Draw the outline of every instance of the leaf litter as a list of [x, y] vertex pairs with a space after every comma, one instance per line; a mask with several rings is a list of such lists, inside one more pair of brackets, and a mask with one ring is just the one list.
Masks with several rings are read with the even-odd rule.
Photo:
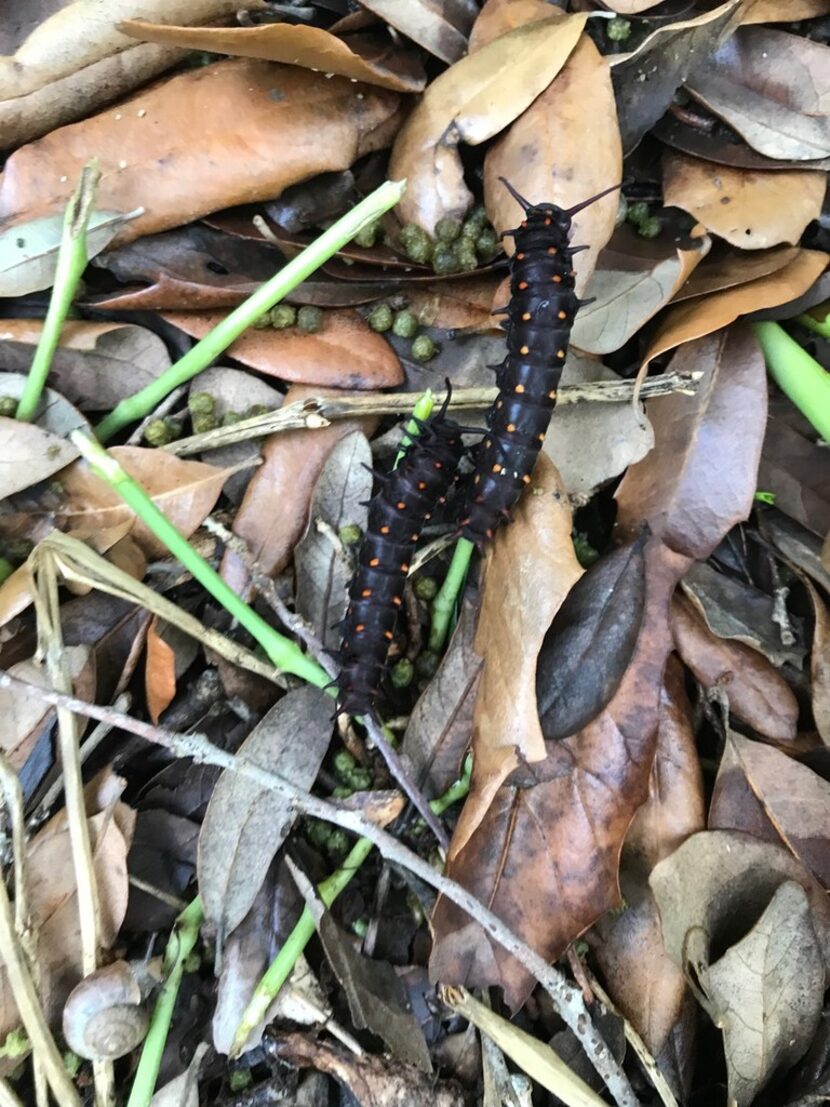
[[[78, 0], [16, 12], [0, 34], [0, 292], [0, 420], [5, 446], [0, 508], [0, 686], [7, 873], [9, 937], [0, 989], [3, 1032], [25, 1063], [3, 1071], [20, 1102], [36, 1101], [41, 1074], [109, 1106], [150, 1104], [143, 1068], [161, 1065], [156, 1102], [328, 1102], [335, 1084], [364, 1106], [491, 1103], [498, 1055], [505, 1097], [528, 1078], [568, 1103], [754, 1105], [802, 1104], [826, 1090], [830, 763], [830, 481], [821, 410], [827, 399], [828, 10], [821, 0], [659, 4], [654, 0], [386, 3], [248, 6], [121, 0], [109, 10]], [[505, 270], [521, 209], [501, 179], [530, 200], [568, 208], [619, 184], [572, 218], [578, 310], [563, 381], [582, 398], [558, 407], [516, 514], [459, 581], [452, 558], [458, 493], [433, 514], [404, 590], [375, 721], [336, 719], [327, 694], [367, 505], [401, 445], [401, 416], [426, 388], [445, 390], [471, 450], [495, 390], [486, 365], [505, 356], [494, 310], [510, 299]], [[161, 379], [189, 348], [386, 177], [407, 179], [402, 201], [251, 324], [211, 365], [111, 437], [109, 452], [279, 641], [300, 644], [311, 683], [287, 675], [252, 620], [210, 598], [131, 504], [97, 476], [70, 438]], [[81, 978], [121, 958], [163, 960], [168, 988], [177, 991], [163, 1056], [151, 1037], [114, 1071], [105, 1057], [56, 1073], [64, 1001]], [[57, 337], [44, 320], [70, 194], [91, 157], [102, 172], [88, 228], [84, 280]], [[771, 320], [814, 361], [783, 390], [765, 373]], [[40, 343], [57, 339], [33, 420], [14, 418]], [[384, 858], [336, 822], [356, 816], [390, 827], [401, 853]], [[430, 801], [451, 841], [444, 854], [403, 799], [410, 782]], [[335, 820], [320, 821], [270, 789], [270, 772], [287, 779]], [[589, 1002], [562, 982], [550, 1008], [531, 950], [555, 962]], [[409, 869], [409, 849], [457, 882], [437, 894]], [[42, 698], [55, 688], [105, 712], [97, 725]], [[261, 431], [257, 418], [298, 403], [302, 422]], [[489, 908], [520, 942], [505, 949], [487, 922]], [[74, 764], [61, 762], [71, 717], [79, 732]], [[453, 584], [448, 628], [435, 632], [447, 584]], [[643, 402], [639, 385], [659, 377], [665, 392]], [[161, 1006], [158, 992], [141, 1001], [140, 1021]], [[603, 389], [623, 384], [624, 402], [602, 402]], [[180, 939], [201, 954], [176, 967]], [[632, 1050], [602, 1005], [607, 991]], [[202, 739], [226, 759], [201, 765]]]

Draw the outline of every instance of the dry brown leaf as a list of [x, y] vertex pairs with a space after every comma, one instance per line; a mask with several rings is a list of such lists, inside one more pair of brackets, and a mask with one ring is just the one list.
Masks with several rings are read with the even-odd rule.
[[728, 699], [730, 712], [765, 737], [778, 742], [789, 742], [796, 738], [799, 709], [797, 700], [785, 680], [762, 654], [741, 642], [720, 638], [713, 634], [684, 597], [677, 596], [672, 604], [672, 629], [675, 645], [684, 662], [692, 671], [704, 689], [721, 688]]
[[[553, 81], [488, 151], [484, 165], [484, 195], [489, 217], [498, 233], [517, 226], [522, 212], [499, 178], [505, 177], [517, 191], [533, 203], [550, 202], [567, 209], [618, 183], [622, 173], [622, 149], [609, 67], [590, 38], [584, 34]], [[597, 262], [598, 251], [607, 243], [614, 229], [619, 201], [618, 193], [612, 193], [576, 214], [570, 234], [571, 242], [592, 248], [575, 255], [576, 293], [581, 295]], [[586, 163], [584, 142], [589, 131], [595, 144], [593, 156]], [[507, 253], [513, 253], [512, 239], [505, 242]]]
[[605, 6], [611, 10], [621, 15], [625, 15], [638, 14], [658, 5], [662, 0], [605, 0]]
[[827, 449], [815, 441], [813, 429], [803, 420], [792, 426], [793, 406], [787, 398], [773, 396], [767, 425], [759, 474], [759, 487], [774, 494], [777, 508], [820, 536], [827, 534], [830, 527], [830, 482], [827, 477]]
[[388, 175], [393, 179], [407, 178], [407, 190], [396, 211], [402, 223], [415, 222], [431, 234], [438, 220], [447, 215], [463, 216], [473, 199], [464, 179], [458, 143], [478, 144], [495, 135], [520, 115], [560, 71], [580, 36], [587, 17], [584, 13], [543, 21], [520, 27], [459, 61], [430, 84], [424, 96], [399, 133], [392, 152]]
[[[348, 168], [358, 157], [387, 145], [399, 124], [399, 97], [393, 92], [294, 67], [239, 58], [173, 76], [121, 104], [83, 122], [60, 129], [16, 151], [7, 161], [0, 182], [0, 219], [9, 227], [64, 209], [84, 164], [96, 156], [102, 173], [95, 201], [99, 209], [127, 212], [143, 207], [144, 214], [124, 225], [115, 241], [121, 242], [191, 221], [219, 208], [274, 197], [290, 185], [321, 172]], [[200, 142], [192, 144], [194, 119], [200, 120]]]
[[742, 315], [780, 305], [802, 295], [817, 279], [827, 266], [828, 255], [819, 251], [801, 250], [793, 261], [765, 277], [672, 307], [663, 316], [648, 346], [643, 362], [644, 367], [659, 354], [727, 326]]
[[[131, 477], [138, 481], [155, 503], [187, 538], [195, 531], [216, 503], [229, 472], [203, 463], [179, 459], [162, 451], [143, 447], [123, 446], [112, 448], [111, 452]], [[62, 529], [82, 527], [94, 530], [114, 527], [124, 520], [133, 518], [134, 514], [117, 493], [92, 472], [85, 462], [79, 461], [62, 471], [60, 480], [65, 498], [61, 506], [51, 514]], [[160, 557], [167, 549], [142, 522], [135, 521], [131, 536], [150, 557]]]
[[145, 686], [148, 712], [153, 723], [157, 725], [160, 716], [172, 702], [176, 692], [176, 658], [175, 651], [159, 632], [159, 619], [154, 615], [148, 627], [146, 641]]
[[742, 27], [716, 53], [708, 57], [692, 71], [685, 85], [690, 93], [723, 120], [753, 148], [767, 157], [784, 160], [816, 160], [830, 156], [830, 51], [826, 45], [803, 36], [763, 27]]
[[[689, 559], [673, 553], [655, 538], [646, 547], [647, 598], [643, 622], [634, 656], [615, 696], [598, 718], [570, 739], [548, 743], [544, 762], [522, 765], [496, 792], [483, 817], [459, 853], [454, 836], [448, 873], [472, 891], [545, 958], [554, 959], [605, 911], [619, 904], [618, 869], [621, 846], [633, 814], [646, 798], [650, 768], [655, 747], [663, 669], [669, 650], [668, 601], [676, 583], [689, 564]], [[497, 984], [504, 988], [506, 1001], [515, 1009], [523, 1002], [534, 983], [525, 970], [502, 950], [462, 911], [441, 897], [432, 918], [436, 937], [429, 968], [433, 979], [475, 987]], [[474, 783], [455, 836], [463, 834], [467, 805], [484, 806]], [[539, 602], [539, 594], [527, 602]]]
[[[231, 0], [110, 0], [103, 7], [94, 0], [63, 1], [45, 20], [37, 22], [25, 39], [18, 43], [14, 56], [0, 58], [0, 100], [18, 98], [89, 66], [111, 55], [116, 55], [134, 46], [134, 42], [116, 28], [121, 18], [142, 18], [176, 21], [186, 19], [197, 22], [235, 14], [238, 6]], [[253, 9], [265, 6], [262, 0], [253, 0], [249, 7]]]
[[741, 13], [740, 22], [744, 25], [798, 21], [822, 15], [830, 14], [830, 5], [827, 0], [748, 0]]
[[[357, 312], [349, 309], [334, 309], [325, 313], [323, 329], [317, 333], [305, 333], [296, 328], [277, 330], [269, 328], [249, 330], [228, 347], [227, 354], [240, 362], [268, 375], [292, 382], [331, 387], [358, 389], [377, 389], [393, 387], [402, 383], [404, 376], [398, 357], [384, 337], [371, 329]], [[163, 318], [193, 337], [202, 338], [224, 318], [223, 312], [164, 312]]]
[[666, 1047], [675, 1025], [681, 1024], [688, 996], [684, 977], [665, 952], [656, 905], [647, 883], [650, 870], [691, 835], [706, 827], [702, 774], [694, 738], [690, 705], [685, 692], [682, 668], [675, 659], [669, 659], [661, 699], [656, 751], [650, 774], [648, 799], [634, 816], [623, 847], [620, 872], [624, 909], [601, 919], [593, 929], [592, 949], [616, 1004], [641, 1035], [655, 1057]]
[[466, 38], [476, 13], [476, 8], [473, 0], [410, 0], [404, 5], [395, 0], [363, 0], [362, 7], [377, 15], [407, 38], [417, 43], [429, 52], [448, 64], [452, 64], [462, 57], [466, 48]]
[[794, 260], [800, 252], [797, 247], [780, 246], [767, 250], [747, 252], [725, 248], [713, 250], [690, 275], [673, 297], [674, 303], [741, 285], [776, 272]]
[[811, 769], [771, 746], [750, 740], [729, 730], [712, 796], [708, 820], [709, 829], [743, 831], [763, 840], [783, 845], [814, 874], [824, 887], [830, 889], [830, 784]]
[[0, 499], [5, 499], [46, 479], [63, 469], [78, 456], [79, 451], [71, 442], [32, 423], [22, 422], [10, 417], [0, 416], [0, 457], [4, 458], [0, 472]]
[[[148, 329], [130, 324], [69, 319], [63, 326], [58, 347], [50, 368], [49, 383], [79, 409], [107, 410], [153, 381], [170, 365], [170, 357], [166, 346], [159, 336]], [[35, 319], [5, 319], [0, 324], [0, 356], [5, 369], [21, 372], [27, 371], [42, 332], [42, 322]]]
[[[279, 572], [290, 560], [296, 543], [306, 529], [313, 490], [326, 458], [339, 440], [355, 430], [361, 430], [369, 437], [377, 425], [377, 417], [368, 417], [362, 420], [338, 420], [323, 429], [291, 431], [270, 436], [263, 446], [263, 464], [251, 479], [234, 520], [234, 533], [244, 539], [260, 571], [269, 576]], [[221, 571], [224, 578], [241, 595], [245, 595], [249, 587], [248, 571], [236, 554], [228, 552], [223, 559]], [[321, 395], [321, 389], [297, 384], [287, 391], [285, 404], [301, 401], [310, 395]]]
[[586, 289], [586, 296], [595, 300], [579, 309], [571, 335], [572, 345], [588, 353], [605, 354], [619, 349], [650, 319], [671, 300], [677, 290], [681, 288], [711, 247], [710, 239], [705, 235], [691, 239], [685, 244], [658, 241], [648, 242], [636, 235], [629, 226], [618, 229], [599, 257]]
[[395, 45], [388, 36], [361, 34], [342, 39], [321, 28], [285, 23], [265, 23], [248, 27], [201, 27], [161, 25], [129, 18], [118, 27], [125, 33], [142, 40], [228, 55], [274, 61], [341, 76], [401, 92], [421, 92], [425, 86], [426, 79], [418, 54]]
[[804, 580], [812, 601], [815, 617], [815, 624], [810, 666], [813, 715], [818, 732], [826, 745], [830, 745], [830, 611], [818, 591], [810, 582]]
[[513, 524], [500, 529], [488, 550], [482, 593], [482, 600], [474, 647], [484, 662], [474, 718], [473, 737], [474, 766], [471, 789], [451, 843], [450, 859], [458, 855], [481, 820], [504, 779], [520, 764], [543, 761], [547, 754], [539, 721], [535, 687], [536, 662], [541, 644], [559, 606], [582, 572], [573, 550], [571, 538], [572, 515], [567, 497], [557, 472], [545, 454], [540, 454], [531, 482], [520, 501]]
[[477, 16], [469, 40], [467, 52], [471, 53], [509, 31], [527, 24], [549, 18], [556, 13], [548, 0], [486, 0]]
[[[731, 526], [749, 515], [753, 505], [767, 409], [766, 371], [763, 356], [752, 332], [743, 324], [688, 344], [675, 354], [670, 364], [675, 371], [701, 370], [705, 373], [694, 396], [675, 394], [650, 406], [649, 411], [655, 436], [655, 448], [644, 460], [629, 468], [617, 491], [618, 524], [623, 532], [633, 535], [644, 522], [674, 550], [698, 559], [706, 559]], [[735, 412], [741, 412], [740, 422], [736, 422]]]
[[735, 246], [748, 250], [763, 249], [783, 243], [797, 244], [808, 224], [820, 215], [826, 184], [826, 174], [822, 172], [791, 170], [769, 172], [732, 168], [671, 151], [664, 156], [664, 201], [666, 205], [679, 207], [701, 222], [709, 232], [719, 236]]
[[496, 290], [501, 283], [499, 274], [489, 274], [468, 277], [447, 281], [438, 281], [424, 285], [410, 285], [405, 292], [409, 309], [415, 313], [422, 325], [449, 329], [464, 328], [486, 329], [494, 326], [491, 310]]

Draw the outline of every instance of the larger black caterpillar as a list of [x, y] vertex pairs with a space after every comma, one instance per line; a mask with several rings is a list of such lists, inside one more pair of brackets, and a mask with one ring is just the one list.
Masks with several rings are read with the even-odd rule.
[[567, 210], [550, 203], [530, 204], [505, 179], [501, 180], [524, 210], [525, 217], [518, 228], [504, 233], [514, 237], [515, 251], [510, 263], [510, 304], [503, 311], [507, 316], [507, 357], [497, 369], [498, 396], [488, 415], [488, 433], [477, 450], [475, 467], [461, 517], [461, 533], [480, 548], [493, 534], [502, 521], [511, 519], [510, 510], [528, 484], [554, 408], [575, 314], [582, 303], [574, 293], [573, 255], [587, 246], [570, 246], [571, 216], [620, 186], [610, 188]]
[[454, 480], [464, 449], [459, 426], [445, 417], [450, 397], [449, 386], [447, 398], [439, 413], [419, 425], [420, 434], [410, 442], [396, 470], [383, 477], [380, 491], [370, 504], [366, 535], [358, 554], [358, 567], [351, 583], [339, 657], [341, 668], [336, 682], [338, 690], [337, 710], [354, 716], [369, 714], [379, 689], [398, 613], [403, 601], [403, 589], [413, 552], [423, 527], [439, 504], [443, 504]]

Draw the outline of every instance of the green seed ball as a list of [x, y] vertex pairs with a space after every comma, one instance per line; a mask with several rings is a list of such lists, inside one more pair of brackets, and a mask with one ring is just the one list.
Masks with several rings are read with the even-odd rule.
[[255, 417], [253, 416], [263, 415], [271, 411], [271, 408], [264, 404], [257, 404], [253, 405], [245, 411], [244, 415], [245, 419]]
[[348, 749], [342, 747], [334, 754], [332, 763], [335, 773], [340, 777], [345, 777], [357, 768], [357, 761]]
[[499, 242], [498, 237], [492, 228], [484, 228], [475, 240], [475, 249], [480, 258], [485, 260], [489, 260], [498, 252], [499, 246]]
[[222, 419], [222, 426], [232, 426], [242, 421], [244, 415], [240, 412], [234, 411], [227, 411]]
[[478, 264], [478, 260], [475, 247], [472, 243], [465, 240], [462, 240], [454, 245], [453, 250], [458, 261], [459, 267], [462, 271], [470, 271], [476, 269]]
[[292, 305], [286, 304], [277, 304], [270, 312], [269, 316], [270, 320], [270, 325], [275, 329], [285, 329], [289, 327], [294, 326], [297, 320], [297, 311]]
[[435, 228], [435, 237], [438, 242], [449, 243], [453, 242], [460, 236], [462, 228], [462, 223], [460, 219], [450, 216], [445, 216], [436, 223]]
[[10, 396], [0, 396], [0, 416], [14, 417], [18, 406], [18, 401], [14, 398]]
[[324, 315], [323, 311], [318, 307], [309, 305], [305, 305], [298, 310], [297, 317], [297, 323], [300, 329], [307, 333], [318, 333], [323, 329]]
[[393, 666], [390, 672], [390, 677], [393, 687], [400, 689], [406, 688], [411, 684], [414, 677], [414, 667], [411, 661], [403, 657]]
[[659, 217], [653, 216], [640, 223], [637, 232], [639, 236], [649, 239], [658, 237], [662, 230], [662, 221]]
[[260, 316], [250, 324], [251, 328], [256, 330], [261, 329], [266, 329], [272, 326], [270, 313], [265, 313], [264, 315]]
[[438, 589], [437, 581], [433, 578], [428, 576], [422, 576], [417, 579], [414, 585], [414, 592], [417, 598], [424, 602], [429, 602], [436, 596]]
[[338, 535], [342, 543], [346, 546], [352, 546], [357, 544], [362, 539], [362, 532], [360, 527], [356, 524], [346, 524], [339, 530]]
[[400, 239], [405, 255], [412, 261], [418, 264], [426, 264], [432, 256], [433, 244], [428, 234], [421, 228], [414, 224], [407, 224], [401, 231]]
[[611, 41], [625, 41], [629, 36], [631, 32], [631, 21], [621, 17], [616, 17], [607, 22], [606, 27], [606, 32], [607, 38]]
[[367, 318], [370, 327], [377, 332], [385, 332], [392, 328], [394, 316], [391, 306], [387, 303], [382, 303], [375, 306], [370, 312]]
[[356, 245], [363, 248], [370, 248], [374, 246], [381, 228], [377, 219], [360, 230], [353, 240]]
[[196, 392], [189, 395], [188, 402], [188, 408], [191, 415], [204, 414], [214, 414], [216, 405], [215, 397], [206, 392]]
[[638, 201], [633, 203], [629, 204], [627, 214], [628, 221], [636, 225], [651, 217], [648, 203], [644, 201]]
[[408, 310], [401, 310], [395, 314], [392, 326], [392, 331], [397, 337], [404, 338], [413, 338], [417, 332], [418, 328], [418, 318], [414, 313]]
[[483, 204], [477, 204], [468, 215], [467, 224], [480, 230], [484, 228], [488, 221], [486, 210]]
[[413, 358], [420, 362], [426, 362], [435, 357], [438, 352], [438, 348], [434, 341], [427, 335], [420, 335], [412, 342], [411, 353]]
[[440, 659], [438, 655], [431, 651], [427, 650], [422, 652], [416, 660], [415, 666], [419, 677], [426, 680], [432, 679], [440, 663]]
[[155, 447], [166, 445], [174, 439], [166, 420], [162, 419], [155, 419], [150, 422], [145, 429], [144, 434], [144, 438], [148, 445]]
[[215, 414], [211, 413], [197, 413], [192, 416], [192, 428], [194, 434], [200, 434], [214, 429], [219, 426], [219, 421]]
[[447, 248], [440, 248], [435, 250], [432, 260], [433, 268], [436, 275], [449, 275], [459, 272], [461, 268], [458, 258], [455, 251]]
[[334, 799], [345, 799], [353, 794], [353, 789], [346, 785], [341, 784], [336, 786], [331, 793], [331, 797]]
[[326, 844], [326, 849], [329, 855], [332, 860], [338, 860], [345, 856], [350, 847], [349, 836], [343, 831], [338, 828], [332, 830], [329, 835]]

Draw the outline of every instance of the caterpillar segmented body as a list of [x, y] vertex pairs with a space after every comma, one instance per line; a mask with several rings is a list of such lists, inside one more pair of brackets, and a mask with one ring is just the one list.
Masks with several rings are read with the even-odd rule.
[[378, 495], [371, 501], [366, 534], [358, 555], [358, 566], [349, 591], [349, 606], [343, 623], [337, 705], [338, 711], [353, 715], [368, 714], [378, 693], [399, 610], [403, 603], [403, 588], [416, 543], [425, 524], [439, 505], [443, 504], [453, 483], [464, 448], [460, 428], [445, 417], [450, 394], [439, 412], [420, 426], [420, 435], [411, 441], [397, 468], [384, 478]]
[[507, 357], [497, 369], [498, 396], [488, 415], [488, 431], [476, 454], [474, 474], [470, 480], [461, 519], [461, 533], [480, 548], [492, 536], [501, 522], [510, 519], [510, 511], [529, 481], [554, 409], [574, 318], [581, 303], [574, 292], [573, 254], [588, 247], [570, 245], [571, 216], [619, 186], [608, 189], [567, 211], [551, 203], [530, 204], [502, 178], [504, 184], [524, 210], [524, 218], [517, 229], [505, 233], [514, 237], [515, 251], [510, 261], [510, 303], [506, 309]]

